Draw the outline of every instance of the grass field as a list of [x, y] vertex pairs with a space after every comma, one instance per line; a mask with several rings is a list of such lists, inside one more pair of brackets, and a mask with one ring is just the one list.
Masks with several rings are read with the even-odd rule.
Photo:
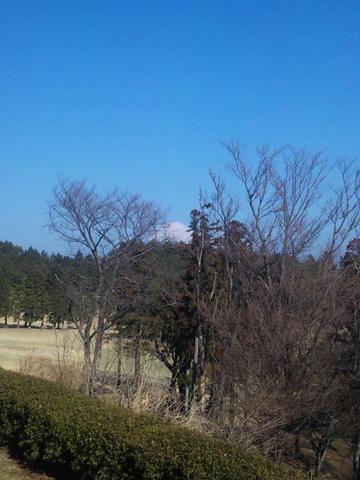
[[[76, 329], [71, 328], [61, 329], [46, 328], [40, 329], [40, 322], [28, 328], [20, 327], [10, 321], [8, 323], [8, 328], [4, 328], [4, 321], [0, 318], [0, 367], [18, 372], [27, 360], [32, 359], [51, 361], [55, 363], [80, 364], [82, 359], [82, 349], [81, 340]], [[143, 358], [144, 373], [155, 380], [166, 381], [169, 376], [169, 371], [160, 361], [153, 359], [145, 355]], [[106, 345], [103, 351], [103, 361], [102, 368], [108, 370], [114, 370], [116, 357], [111, 345]], [[132, 375], [134, 367], [134, 362], [130, 352], [124, 354], [122, 363], [123, 367], [123, 373], [126, 375]]]

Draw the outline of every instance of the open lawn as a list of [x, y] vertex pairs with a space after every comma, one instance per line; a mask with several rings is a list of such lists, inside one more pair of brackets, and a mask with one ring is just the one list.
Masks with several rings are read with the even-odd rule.
[[[9, 321], [8, 328], [5, 328], [3, 319], [0, 319], [0, 367], [15, 371], [21, 370], [29, 359], [49, 361], [49, 360], [55, 364], [80, 365], [82, 360], [82, 347], [81, 340], [76, 329], [72, 328], [60, 329], [46, 328], [40, 329], [40, 322], [35, 324], [31, 327], [25, 328]], [[166, 382], [169, 377], [169, 371], [161, 362], [156, 359], [151, 359], [148, 355], [144, 355], [143, 359], [144, 373], [155, 380]], [[110, 371], [115, 370], [116, 359], [114, 349], [108, 343], [103, 350], [103, 361], [102, 368]], [[122, 366], [124, 375], [133, 375], [134, 363], [131, 352], [126, 352], [123, 357]]]
[[41, 329], [36, 326], [29, 328], [17, 327], [10, 323], [8, 328], [3, 328], [3, 324], [0, 323], [0, 366], [6, 369], [18, 371], [22, 361], [31, 356], [38, 357], [44, 357], [57, 362], [58, 356], [62, 353], [65, 342], [73, 345], [72, 354], [80, 355], [80, 351], [76, 350], [77, 338], [77, 332], [74, 330], [65, 330]]

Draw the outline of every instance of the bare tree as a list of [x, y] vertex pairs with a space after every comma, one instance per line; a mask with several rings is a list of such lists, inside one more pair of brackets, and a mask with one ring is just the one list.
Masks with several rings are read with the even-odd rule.
[[[140, 195], [131, 195], [127, 193], [119, 193], [115, 190], [104, 195], [99, 195], [94, 188], [89, 188], [84, 181], [60, 181], [54, 192], [53, 198], [49, 205], [50, 230], [56, 233], [64, 240], [87, 253], [94, 263], [96, 272], [93, 278], [78, 278], [79, 282], [83, 287], [74, 294], [64, 282], [63, 286], [73, 301], [72, 319], [78, 330], [83, 343], [85, 368], [88, 394], [93, 394], [95, 380], [99, 369], [105, 332], [111, 327], [121, 314], [114, 299], [116, 293], [115, 284], [122, 261], [129, 262], [133, 255], [131, 247], [137, 243], [151, 238], [162, 221], [162, 213], [152, 203], [142, 200]], [[143, 250], [135, 255], [142, 255], [148, 247], [144, 242]], [[89, 295], [89, 282], [92, 283], [91, 295]], [[83, 295], [85, 286], [87, 292], [86, 296]]]
[[[248, 249], [233, 242], [231, 228], [226, 235], [226, 225], [234, 224], [236, 211], [230, 222], [230, 207], [236, 203], [224, 197], [225, 185], [218, 177], [211, 173], [215, 191], [211, 201], [224, 233], [222, 252], [227, 283], [228, 303], [222, 302], [213, 316], [217, 338], [222, 338], [216, 357], [217, 369], [229, 384], [221, 396], [229, 411], [229, 428], [233, 435], [248, 436], [265, 450], [271, 444], [275, 445], [289, 424], [293, 421], [297, 428], [302, 428], [302, 422], [319, 413], [310, 409], [308, 405], [320, 405], [327, 415], [334, 406], [326, 402], [335, 376], [329, 341], [340, 312], [335, 300], [338, 277], [332, 265], [322, 259], [305, 262], [304, 254], [310, 250], [330, 223], [328, 212], [324, 206], [324, 191], [329, 171], [326, 158], [322, 152], [312, 153], [290, 147], [272, 150], [266, 146], [257, 149], [257, 157], [252, 167], [237, 143], [231, 142], [225, 145], [233, 157], [231, 170], [240, 181], [246, 210], [250, 213]], [[316, 451], [318, 471], [321, 467], [322, 460], [333, 434], [333, 423], [321, 425], [325, 441]], [[347, 210], [345, 224], [353, 228], [356, 223], [349, 215], [356, 212], [354, 195], [352, 209]], [[356, 187], [352, 176], [348, 185], [349, 191]], [[347, 237], [348, 231], [341, 225], [339, 231]], [[262, 257], [263, 269], [258, 267]], [[304, 389], [304, 383], [313, 387]]]
[[[229, 375], [232, 352], [237, 336], [238, 322], [233, 320], [237, 316], [235, 312], [239, 307], [239, 285], [242, 281], [239, 266], [243, 264], [243, 257], [246, 250], [246, 238], [247, 228], [235, 219], [239, 209], [238, 202], [227, 195], [225, 182], [211, 170], [210, 175], [213, 186], [213, 192], [211, 196], [211, 205], [213, 220], [218, 233], [217, 244], [218, 255], [221, 259], [221, 269], [224, 269], [225, 277], [220, 292], [217, 284], [220, 280], [214, 282], [211, 294], [203, 308], [207, 313], [209, 323], [214, 325], [214, 319], [221, 313], [222, 319], [226, 319], [226, 324], [222, 324], [222, 328], [217, 331], [217, 339], [213, 338], [213, 360], [216, 360], [216, 366], [213, 370], [210, 404], [210, 414], [220, 420], [220, 408], [223, 401], [225, 387], [228, 386], [230, 406], [229, 410], [230, 426], [231, 431], [234, 421], [234, 413], [235, 392], [233, 380], [233, 376]], [[221, 279], [221, 272], [216, 272]]]
[[360, 170], [357, 166], [358, 159], [339, 158], [336, 163], [336, 173], [337, 181], [336, 186], [332, 186], [332, 197], [328, 202], [325, 209], [325, 213], [331, 226], [330, 239], [327, 250], [331, 257], [338, 253], [341, 248], [351, 235], [356, 235], [360, 226]]
[[281, 257], [280, 272], [280, 285], [283, 286], [286, 272], [286, 261], [289, 256], [297, 257], [310, 248], [326, 226], [326, 219], [317, 204], [321, 196], [324, 181], [326, 177], [326, 159], [320, 151], [312, 154], [302, 149], [298, 150], [289, 147], [282, 152], [283, 158], [282, 170], [273, 171], [273, 183], [275, 195], [278, 199], [275, 215], [276, 234], [279, 242], [278, 249]]
[[359, 426], [360, 412], [359, 406], [360, 376], [360, 324], [359, 320], [360, 304], [360, 238], [354, 238], [347, 246], [347, 250], [341, 261], [342, 272], [341, 281], [341, 285], [338, 292], [339, 298], [339, 303], [343, 305], [344, 311], [338, 323], [335, 339], [338, 349], [338, 357], [342, 366], [343, 382], [343, 412], [344, 416], [343, 421], [344, 433], [347, 438], [352, 438], [353, 470], [353, 480], [360, 480], [360, 430]]
[[250, 224], [253, 235], [254, 244], [257, 245], [260, 252], [263, 257], [266, 271], [266, 281], [270, 283], [269, 264], [269, 256], [273, 250], [273, 239], [275, 222], [274, 217], [279, 199], [272, 187], [274, 161], [281, 151], [276, 149], [272, 150], [268, 146], [264, 146], [257, 149], [257, 160], [253, 169], [249, 166], [249, 162], [244, 157], [243, 151], [238, 142], [232, 141], [224, 144], [225, 148], [229, 151], [233, 158], [233, 163], [230, 168], [232, 172], [240, 181], [245, 191], [246, 201], [250, 210], [251, 219]]
[[264, 146], [257, 148], [257, 156], [252, 170], [249, 166], [249, 160], [245, 158], [238, 143], [231, 142], [224, 145], [234, 158], [230, 169], [240, 181], [245, 195], [245, 202], [250, 210], [253, 239], [264, 259], [267, 283], [270, 279], [269, 270], [270, 256], [276, 251], [280, 256], [280, 269], [281, 285], [285, 281], [287, 258], [296, 257], [309, 250], [327, 225], [328, 221], [323, 209], [319, 204], [324, 182], [327, 177], [327, 159], [321, 151], [312, 153], [304, 149], [296, 149], [290, 146], [279, 149], [271, 150], [269, 146]]

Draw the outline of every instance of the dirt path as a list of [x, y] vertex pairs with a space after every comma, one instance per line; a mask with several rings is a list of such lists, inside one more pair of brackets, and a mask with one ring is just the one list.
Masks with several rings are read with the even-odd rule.
[[51, 478], [44, 475], [30, 472], [26, 469], [21, 466], [18, 462], [10, 457], [6, 448], [0, 448], [0, 479], [3, 480], [52, 480]]

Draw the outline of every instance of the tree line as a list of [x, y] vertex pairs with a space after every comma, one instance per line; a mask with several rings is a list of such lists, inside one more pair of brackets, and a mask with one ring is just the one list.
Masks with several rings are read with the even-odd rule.
[[55, 324], [67, 319], [76, 327], [82, 340], [87, 393], [92, 396], [96, 391], [104, 342], [112, 338], [118, 354], [117, 385], [121, 389], [121, 365], [124, 342], [133, 342], [135, 354], [135, 383], [141, 379], [141, 354], [146, 348], [170, 370], [169, 390], [178, 394], [185, 416], [196, 408], [224, 437], [278, 458], [290, 452], [301, 460], [299, 438], [307, 438], [314, 452], [316, 476], [320, 471], [328, 448], [337, 437], [353, 441], [353, 479], [360, 480], [360, 335], [359, 314], [360, 288], [360, 173], [355, 160], [341, 158], [331, 168], [323, 152], [312, 153], [304, 149], [259, 147], [251, 159], [236, 141], [224, 144], [231, 157], [230, 170], [237, 182], [240, 194], [238, 199], [229, 194], [223, 179], [210, 171], [212, 191], [200, 193], [198, 206], [191, 211], [189, 227], [193, 235], [190, 244], [165, 239], [158, 240], [164, 220], [161, 210], [140, 196], [116, 191], [102, 194], [82, 181], [60, 181], [49, 207], [49, 228], [79, 251], [74, 257], [42, 254], [31, 248], [25, 251], [7, 242], [0, 243], [0, 314], [29, 322], [46, 317]]
[[17, 324], [27, 327], [31, 326], [34, 322], [41, 321], [41, 326], [45, 327], [45, 320], [50, 325], [59, 327], [66, 321], [70, 321], [68, 300], [59, 289], [56, 279], [57, 274], [67, 269], [75, 269], [77, 264], [86, 263], [86, 259], [80, 252], [73, 258], [57, 254], [48, 255], [45, 251], [40, 252], [31, 247], [25, 250], [21, 247], [14, 245], [8, 241], [0, 241], [0, 317], [3, 317], [6, 327], [10, 316]]

